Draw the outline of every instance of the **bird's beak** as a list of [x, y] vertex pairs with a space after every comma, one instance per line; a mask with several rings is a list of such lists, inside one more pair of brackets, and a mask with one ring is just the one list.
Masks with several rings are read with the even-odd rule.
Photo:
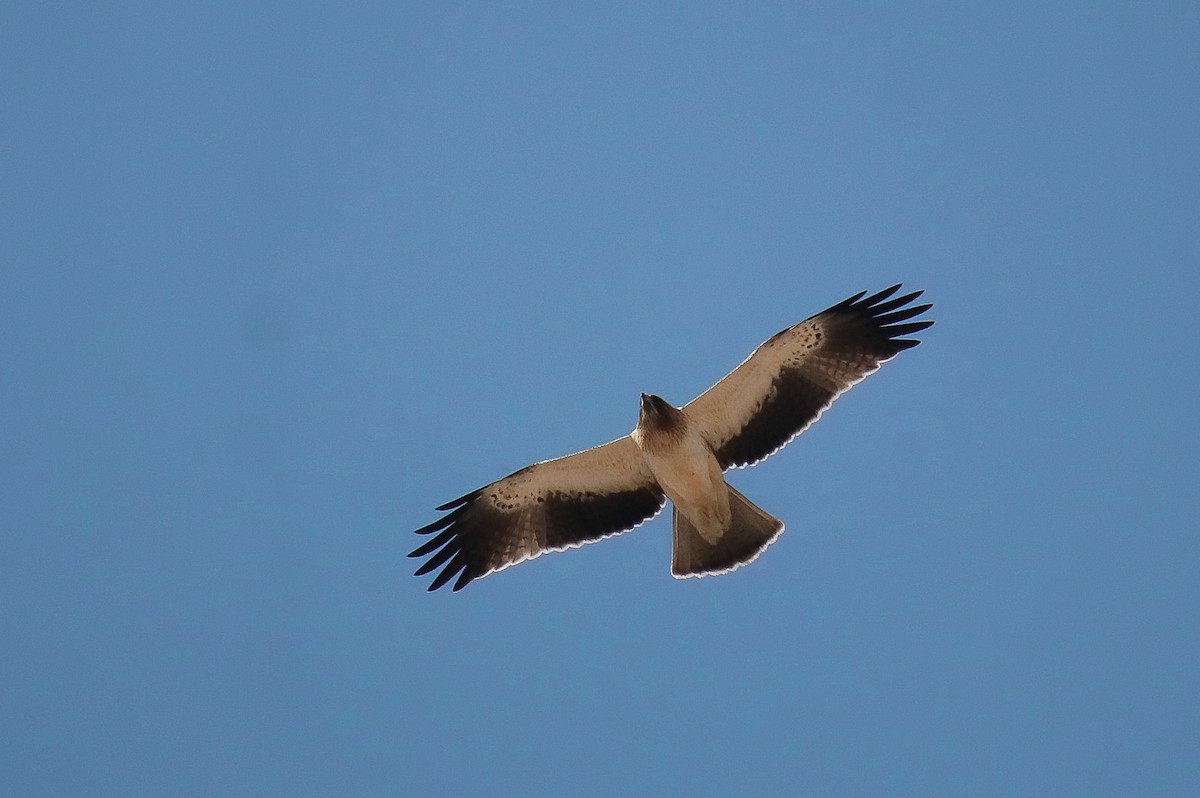
[[641, 393], [639, 412], [639, 418], [644, 419], [648, 418], [653, 412], [653, 405], [649, 394]]

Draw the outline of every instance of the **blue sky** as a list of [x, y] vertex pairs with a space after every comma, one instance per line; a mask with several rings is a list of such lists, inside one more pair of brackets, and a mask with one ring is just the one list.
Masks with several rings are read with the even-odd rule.
[[[0, 11], [0, 412], [0, 787], [16, 795], [884, 795], [1188, 795], [1200, 789], [1200, 612], [1197, 465], [1200, 202], [1200, 10], [1194, 3], [1020, 4], [117, 4], [75, 9], [18, 1]], [[777, 456], [729, 479], [788, 528], [755, 564], [720, 579], [671, 580], [666, 516], [622, 537], [513, 568], [455, 593], [426, 594], [405, 556], [436, 505], [531, 462], [607, 441], [632, 429], [641, 390], [685, 403], [770, 334], [853, 293], [898, 282], [927, 290], [938, 324]]]

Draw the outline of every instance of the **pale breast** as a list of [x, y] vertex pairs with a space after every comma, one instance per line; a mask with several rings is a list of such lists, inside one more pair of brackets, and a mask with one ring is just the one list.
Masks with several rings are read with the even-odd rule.
[[718, 536], [729, 520], [728, 494], [720, 467], [710, 448], [698, 434], [691, 434], [684, 429], [677, 432], [636, 431], [633, 437], [645, 457], [647, 464], [665, 493], [682, 513], [698, 528]]

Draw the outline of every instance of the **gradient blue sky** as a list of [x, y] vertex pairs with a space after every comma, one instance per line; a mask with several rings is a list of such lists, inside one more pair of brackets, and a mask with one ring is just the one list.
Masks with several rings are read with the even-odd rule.
[[[1200, 556], [1197, 445], [1200, 217], [1200, 13], [1197, 3], [756, 4], [116, 3], [81, 6], [15, 2], [0, 11], [0, 633], [0, 791], [13, 795], [1182, 795], [1200, 792]], [[665, 516], [623, 537], [510, 569], [456, 594], [426, 594], [405, 556], [436, 505], [528, 463], [615, 438], [633, 427], [641, 390], [684, 403], [774, 332], [853, 293], [903, 280], [936, 303], [926, 340], [850, 393], [786, 451], [730, 480], [789, 527], [760, 561], [725, 578], [673, 581]]]

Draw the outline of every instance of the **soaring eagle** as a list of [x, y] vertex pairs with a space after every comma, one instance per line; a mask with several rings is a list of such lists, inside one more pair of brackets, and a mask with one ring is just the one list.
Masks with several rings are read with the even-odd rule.
[[930, 308], [930, 304], [912, 305], [921, 290], [893, 298], [900, 284], [868, 296], [863, 291], [769, 338], [729, 374], [681, 409], [643, 392], [635, 430], [620, 439], [567, 456], [535, 463], [436, 508], [447, 514], [416, 532], [433, 537], [408, 555], [429, 558], [415, 572], [419, 577], [440, 568], [428, 590], [438, 589], [453, 579], [455, 592], [477, 578], [547, 552], [575, 547], [624, 532], [657, 514], [668, 498], [674, 503], [672, 575], [682, 578], [727, 572], [755, 559], [783, 531], [783, 523], [755, 505], [723, 480], [724, 470], [752, 465], [774, 453], [814, 422], [835, 398], [902, 351], [920, 343], [908, 336], [932, 326], [931, 320], [910, 321]]

